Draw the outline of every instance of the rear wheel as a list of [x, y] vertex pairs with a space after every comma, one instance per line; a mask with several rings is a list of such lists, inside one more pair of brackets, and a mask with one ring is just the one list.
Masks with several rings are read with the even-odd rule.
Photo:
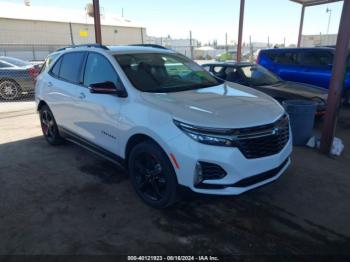
[[137, 145], [131, 150], [128, 163], [130, 177], [134, 188], [136, 192], [142, 200], [151, 206], [157, 208], [165, 208], [175, 203], [177, 199], [178, 189], [178, 185], [175, 172], [169, 159], [162, 149], [156, 144], [150, 141], [146, 141]]
[[19, 84], [12, 80], [1, 80], [0, 83], [0, 97], [5, 100], [12, 100], [17, 99], [21, 92], [19, 91], [21, 90]]
[[57, 145], [62, 143], [63, 141], [59, 133], [57, 125], [53, 115], [51, 111], [47, 105], [43, 105], [39, 111], [40, 115], [40, 120], [43, 134], [46, 140], [52, 145]]

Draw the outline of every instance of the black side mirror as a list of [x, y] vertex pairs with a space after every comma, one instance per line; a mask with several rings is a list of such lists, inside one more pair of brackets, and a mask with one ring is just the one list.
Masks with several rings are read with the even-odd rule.
[[112, 82], [109, 81], [105, 82], [92, 84], [88, 87], [91, 93], [104, 94], [116, 94], [121, 97], [126, 97], [127, 95], [126, 90], [125, 92], [124, 88], [119, 88]]

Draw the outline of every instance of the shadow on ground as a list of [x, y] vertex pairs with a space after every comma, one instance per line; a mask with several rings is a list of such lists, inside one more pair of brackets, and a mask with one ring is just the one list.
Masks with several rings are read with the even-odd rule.
[[41, 136], [0, 145], [0, 254], [150, 254], [201, 254], [230, 255], [234, 254], [247, 255], [258, 254], [301, 255], [333, 255], [350, 254], [350, 189], [350, 159], [349, 119], [345, 116], [340, 120], [338, 135], [344, 139], [346, 150], [340, 158], [332, 159], [308, 148], [295, 148], [293, 155], [293, 164], [286, 174], [274, 183], [236, 197], [215, 197], [190, 194], [185, 194], [184, 199], [173, 207], [166, 210], [155, 210], [142, 203], [133, 191], [126, 172], [82, 149], [69, 143], [56, 147], [49, 146]]

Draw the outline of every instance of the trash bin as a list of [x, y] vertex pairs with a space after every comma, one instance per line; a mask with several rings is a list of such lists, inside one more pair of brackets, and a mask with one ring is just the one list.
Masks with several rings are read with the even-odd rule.
[[312, 136], [316, 110], [316, 102], [309, 100], [287, 100], [282, 102], [282, 104], [288, 114], [289, 114], [293, 140], [293, 145], [298, 146], [304, 146]]

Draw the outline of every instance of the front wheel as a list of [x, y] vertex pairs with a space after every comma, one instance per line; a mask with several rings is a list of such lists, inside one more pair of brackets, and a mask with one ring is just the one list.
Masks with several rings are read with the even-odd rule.
[[41, 126], [43, 134], [48, 143], [52, 145], [57, 145], [62, 143], [63, 141], [59, 133], [58, 127], [51, 111], [47, 105], [43, 105], [39, 111], [40, 117]]
[[132, 150], [130, 154], [128, 164], [131, 181], [136, 192], [142, 200], [151, 206], [157, 208], [165, 208], [173, 204], [177, 201], [178, 189], [178, 184], [175, 172], [169, 159], [163, 150], [156, 144], [150, 141], [137, 144]]

